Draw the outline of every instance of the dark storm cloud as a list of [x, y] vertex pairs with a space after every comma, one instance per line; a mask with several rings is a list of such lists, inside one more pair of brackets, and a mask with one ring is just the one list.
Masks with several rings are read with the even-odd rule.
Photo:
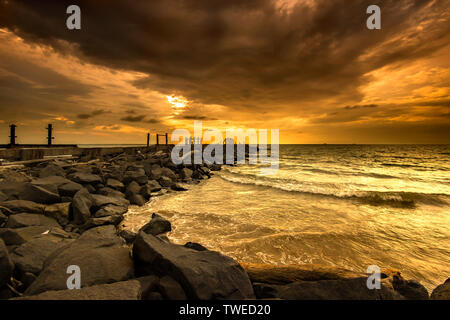
[[180, 94], [199, 103], [220, 104], [239, 110], [269, 109], [271, 105], [297, 103], [295, 108], [301, 108], [301, 102], [310, 102], [331, 97], [339, 101], [358, 101], [363, 97], [357, 88], [369, 80], [363, 75], [382, 66], [416, 59], [427, 55], [449, 43], [449, 24], [426, 23], [423, 31], [398, 37], [407, 30], [414, 30], [422, 22], [437, 21], [447, 11], [446, 1], [402, 0], [375, 1], [382, 9], [382, 31], [370, 31], [365, 28], [366, 8], [374, 1], [318, 0], [313, 7], [301, 0], [287, 12], [281, 10], [270, 0], [198, 0], [132, 1], [91, 1], [77, 1], [82, 13], [82, 30], [70, 31], [65, 28], [65, 9], [73, 1], [16, 1], [2, 2], [0, 10], [0, 26], [9, 28], [27, 40], [50, 45], [66, 54], [69, 47], [59, 40], [67, 40], [82, 59], [113, 68], [144, 72], [148, 77], [135, 83], [139, 87], [156, 89], [165, 94]]
[[107, 111], [103, 109], [97, 109], [99, 110], [95, 110], [89, 113], [78, 114], [77, 117], [77, 118], [82, 119], [89, 119], [99, 115], [101, 115], [106, 113], [110, 113], [110, 111]]
[[375, 108], [378, 106], [375, 104], [369, 104], [367, 105], [358, 105], [350, 106], [346, 106], [343, 108], [349, 110], [353, 109], [368, 108]]
[[145, 118], [147, 116], [143, 115], [138, 115], [134, 116], [130, 115], [121, 118], [122, 121], [131, 122], [142, 122]]

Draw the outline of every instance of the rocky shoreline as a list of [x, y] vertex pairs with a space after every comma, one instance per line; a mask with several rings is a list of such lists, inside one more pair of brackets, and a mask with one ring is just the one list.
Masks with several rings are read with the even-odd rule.
[[[416, 281], [403, 279], [399, 271], [382, 269], [381, 289], [369, 290], [366, 285], [367, 275], [343, 269], [316, 265], [301, 265], [279, 266], [240, 263], [218, 252], [209, 250], [200, 244], [188, 242], [184, 245], [177, 245], [170, 242], [166, 235], [171, 229], [171, 223], [155, 212], [138, 233], [117, 229], [130, 205], [143, 205], [151, 198], [167, 193], [188, 190], [190, 186], [210, 177], [220, 169], [220, 165], [174, 165], [170, 158], [170, 149], [132, 154], [113, 154], [92, 161], [60, 160], [38, 162], [12, 169], [1, 169], [0, 174], [0, 299], [63, 300], [117, 300], [248, 299], [390, 299], [450, 299], [450, 279], [440, 285], [429, 295], [426, 289]], [[81, 290], [68, 290], [68, 266], [78, 266], [80, 270]]]

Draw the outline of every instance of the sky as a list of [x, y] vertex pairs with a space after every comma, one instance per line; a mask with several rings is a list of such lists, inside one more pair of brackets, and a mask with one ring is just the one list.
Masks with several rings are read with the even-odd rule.
[[[450, 1], [428, 0], [351, 0], [140, 0], [24, 1], [0, 0], [0, 143], [8, 143], [9, 124], [17, 124], [17, 143], [46, 143], [46, 125], [51, 122], [54, 127], [55, 143], [100, 144], [146, 143], [146, 133], [151, 131], [153, 144], [157, 133], [171, 133], [175, 128], [193, 130], [194, 120], [201, 120], [205, 129], [279, 129], [280, 143], [450, 143]], [[81, 8], [81, 30], [69, 30], [66, 26], [66, 7], [75, 3]], [[366, 29], [367, 7], [373, 3], [381, 7], [381, 30]]]

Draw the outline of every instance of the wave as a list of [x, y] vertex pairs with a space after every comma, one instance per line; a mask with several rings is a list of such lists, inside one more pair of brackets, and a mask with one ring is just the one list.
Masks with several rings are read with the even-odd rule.
[[448, 199], [450, 199], [449, 195], [443, 194], [407, 192], [360, 191], [344, 191], [339, 185], [327, 184], [331, 187], [326, 188], [322, 185], [313, 190], [312, 186], [308, 187], [298, 182], [292, 183], [294, 181], [287, 179], [274, 179], [263, 177], [257, 177], [253, 175], [228, 171], [226, 174], [218, 175], [223, 179], [230, 182], [248, 185], [252, 185], [265, 188], [271, 188], [283, 191], [322, 197], [331, 197], [339, 199], [356, 201], [365, 204], [376, 206], [386, 206], [398, 208], [415, 208], [418, 204], [422, 204], [438, 206], [442, 206], [449, 205]]

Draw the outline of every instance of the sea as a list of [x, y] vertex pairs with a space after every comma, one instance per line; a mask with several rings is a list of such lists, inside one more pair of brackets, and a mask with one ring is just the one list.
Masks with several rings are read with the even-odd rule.
[[127, 229], [136, 231], [151, 218], [151, 213], [158, 212], [171, 221], [173, 230], [167, 235], [175, 243], [197, 242], [208, 248], [230, 256], [241, 262], [276, 264], [319, 264], [342, 267], [364, 273], [370, 265], [400, 270], [404, 278], [417, 280], [430, 291], [450, 277], [450, 145], [280, 145], [278, 170], [272, 175], [262, 175], [261, 165], [244, 164], [235, 166], [225, 166], [211, 178], [191, 187], [188, 191], [171, 193], [153, 198], [143, 207], [131, 206], [123, 223]]

